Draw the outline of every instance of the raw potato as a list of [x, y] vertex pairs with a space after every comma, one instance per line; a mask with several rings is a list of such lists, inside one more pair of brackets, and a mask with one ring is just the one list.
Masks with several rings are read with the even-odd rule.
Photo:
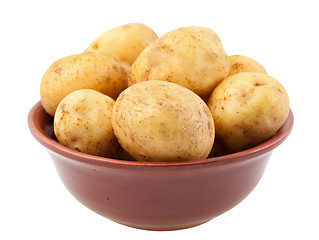
[[208, 106], [212, 113], [215, 124], [216, 134], [227, 148], [229, 152], [236, 152], [256, 145], [266, 140], [275, 134], [280, 128], [285, 121], [289, 113], [289, 99], [286, 90], [278, 81], [264, 73], [249, 73], [245, 72], [232, 75], [221, 82], [215, 89], [209, 99]]
[[122, 65], [127, 75], [129, 75], [131, 67], [130, 65], [129, 65], [125, 62], [121, 62]]
[[208, 156], [212, 148], [214, 140], [214, 124], [212, 116], [207, 106], [200, 97], [189, 90], [179, 85], [172, 83], [160, 81], [146, 81], [132, 86], [123, 91], [116, 101], [113, 110], [112, 122], [115, 134], [122, 147], [136, 159], [140, 161], [180, 161], [204, 159]]
[[229, 76], [230, 76], [237, 73], [244, 72], [256, 72], [263, 73], [267, 74], [267, 73], [264, 67], [259, 63], [253, 59], [246, 56], [240, 55], [232, 55], [231, 57], [230, 55], [231, 65], [230, 71], [228, 75]]
[[131, 73], [129, 77], [129, 85], [144, 81], [153, 80], [157, 80], [173, 82], [185, 87], [191, 90], [203, 98], [210, 94], [217, 84], [227, 76], [230, 68], [230, 60], [223, 48], [221, 41], [215, 32], [207, 28], [201, 27], [193, 26], [191, 27], [184, 27], [170, 32], [157, 39], [146, 48], [139, 56], [131, 67]]
[[115, 99], [119, 94], [122, 91], [127, 87], [127, 74], [121, 63], [117, 60], [104, 54], [96, 53], [83, 53], [62, 58], [53, 63], [44, 75], [40, 87], [41, 102], [45, 110], [52, 116], [54, 116], [55, 111], [59, 103], [65, 96], [74, 91], [80, 89], [94, 89]]
[[89, 154], [107, 157], [113, 157], [121, 149], [114, 134], [111, 121], [111, 117], [113, 106], [115, 102], [113, 99], [97, 91], [89, 89], [82, 89], [73, 92], [66, 96], [60, 103], [57, 109], [54, 119], [54, 132], [59, 142], [63, 145], [74, 150]]
[[84, 52], [100, 52], [106, 54], [126, 63], [132, 65], [135, 60], [145, 47], [149, 45], [153, 41], [158, 38], [154, 31], [147, 26], [143, 24], [137, 23], [130, 23], [112, 29], [106, 32], [94, 40]]

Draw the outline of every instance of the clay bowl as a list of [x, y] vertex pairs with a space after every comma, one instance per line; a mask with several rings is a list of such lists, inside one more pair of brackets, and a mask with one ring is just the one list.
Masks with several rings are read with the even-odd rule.
[[291, 111], [288, 119], [276, 135], [262, 144], [247, 150], [233, 154], [219, 157], [189, 162], [159, 163], [128, 161], [118, 160], [94, 156], [71, 150], [59, 144], [55, 139], [53, 131], [53, 119], [44, 110], [39, 101], [31, 110], [28, 117], [28, 123], [32, 134], [41, 144], [47, 148], [62, 182], [74, 197], [88, 208], [105, 217], [119, 223], [136, 228], [152, 230], [171, 230], [189, 228], [206, 222], [231, 209], [243, 200], [254, 188], [261, 178], [273, 150], [287, 138], [293, 127], [293, 115]]

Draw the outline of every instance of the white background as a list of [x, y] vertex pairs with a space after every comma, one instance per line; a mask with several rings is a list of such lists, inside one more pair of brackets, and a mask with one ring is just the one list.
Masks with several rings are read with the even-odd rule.
[[[0, 1], [0, 22], [1, 26], [0, 53], [1, 142], [0, 179], [0, 239], [179, 239], [319, 239], [318, 227], [319, 223], [319, 193], [318, 118], [318, 66], [319, 45], [318, 28], [319, 18], [317, 1], [202, 1], [198, 0], [190, 1], [114, 1], [30, 1]], [[152, 28], [159, 36], [178, 27], [194, 25], [209, 27], [219, 34], [228, 55], [240, 54], [252, 57], [263, 64], [269, 74], [279, 80], [285, 87], [290, 95], [291, 105], [295, 118], [294, 129], [290, 136], [273, 154], [262, 180], [251, 194], [235, 208], [207, 223], [191, 229], [167, 232], [155, 232], [134, 229], [117, 224], [94, 213], [76, 201], [63, 186], [44, 147], [34, 140], [27, 127], [27, 114], [31, 107], [40, 99], [39, 90], [41, 79], [45, 71], [55, 60], [68, 55], [82, 52], [92, 40], [109, 29], [130, 22], [141, 22]]]

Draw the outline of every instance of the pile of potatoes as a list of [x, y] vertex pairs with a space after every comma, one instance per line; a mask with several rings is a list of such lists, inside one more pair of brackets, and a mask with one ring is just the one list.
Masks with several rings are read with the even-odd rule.
[[84, 153], [117, 159], [128, 160], [165, 162], [197, 160], [237, 152], [257, 145], [273, 136], [282, 126], [289, 114], [289, 100], [287, 92], [277, 80], [268, 75], [263, 66], [251, 58], [240, 55], [227, 56], [220, 39], [216, 33], [208, 28], [193, 26], [179, 28], [158, 37], [155, 32], [144, 24], [130, 23], [110, 30], [95, 39], [82, 53], [62, 58], [51, 65], [44, 75], [40, 87], [41, 102], [46, 112], [54, 118], [54, 132], [58, 140], [62, 145]]

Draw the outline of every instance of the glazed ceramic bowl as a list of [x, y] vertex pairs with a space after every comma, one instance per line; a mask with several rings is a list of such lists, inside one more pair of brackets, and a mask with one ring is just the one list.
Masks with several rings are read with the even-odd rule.
[[28, 123], [32, 134], [38, 142], [47, 148], [62, 181], [71, 194], [84, 205], [95, 212], [107, 218], [119, 223], [136, 228], [152, 230], [172, 230], [192, 227], [206, 222], [231, 209], [243, 200], [254, 188], [262, 177], [273, 150], [287, 138], [292, 129], [293, 123], [293, 115], [291, 111], [287, 120], [283, 126], [275, 136], [260, 145], [244, 151], [224, 156], [195, 161], [166, 163], [154, 162], [141, 162], [117, 160], [90, 155], [71, 150], [63, 146], [56, 141], [53, 131], [53, 119], [44, 110], [39, 101], [31, 110], [28, 117]]

